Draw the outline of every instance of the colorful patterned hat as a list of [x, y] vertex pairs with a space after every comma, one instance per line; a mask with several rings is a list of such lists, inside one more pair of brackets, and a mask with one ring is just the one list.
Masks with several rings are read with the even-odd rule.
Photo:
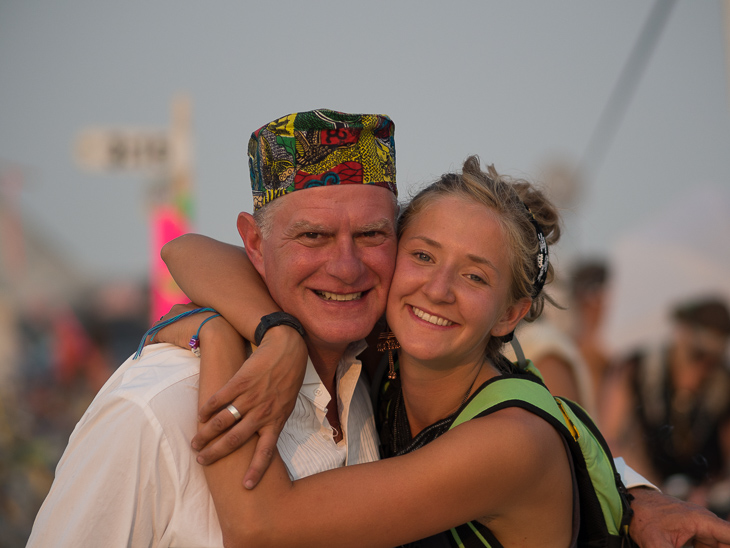
[[386, 115], [352, 114], [320, 109], [307, 112], [291, 114], [280, 118], [264, 126], [252, 134], [248, 148], [250, 174], [255, 211], [276, 198], [300, 189], [339, 184], [370, 184], [387, 188], [397, 195], [395, 161], [394, 124]]

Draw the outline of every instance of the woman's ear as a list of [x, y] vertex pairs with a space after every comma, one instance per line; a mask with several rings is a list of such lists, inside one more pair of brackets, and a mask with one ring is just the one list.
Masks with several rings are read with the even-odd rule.
[[491, 336], [503, 336], [512, 332], [529, 311], [532, 304], [532, 299], [528, 297], [524, 297], [508, 307], [494, 326], [490, 332]]
[[237, 228], [244, 245], [247, 255], [261, 277], [265, 280], [265, 271], [262, 248], [263, 244], [263, 239], [259, 227], [251, 214], [244, 212], [238, 214], [237, 223]]

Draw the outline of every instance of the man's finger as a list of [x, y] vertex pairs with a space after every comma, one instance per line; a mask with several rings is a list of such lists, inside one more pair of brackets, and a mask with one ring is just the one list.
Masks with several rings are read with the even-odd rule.
[[278, 438], [278, 432], [273, 429], [267, 429], [259, 433], [260, 437], [257, 443], [254, 455], [247, 471], [244, 477], [243, 484], [246, 489], [253, 489], [259, 482], [270, 465], [274, 455]]

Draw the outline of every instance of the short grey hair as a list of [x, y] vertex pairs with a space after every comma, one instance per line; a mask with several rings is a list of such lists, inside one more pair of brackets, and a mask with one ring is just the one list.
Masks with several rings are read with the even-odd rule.
[[270, 237], [272, 231], [273, 221], [275, 213], [281, 206], [281, 200], [274, 200], [269, 202], [254, 212], [253, 215], [254, 220], [263, 238], [266, 239]]

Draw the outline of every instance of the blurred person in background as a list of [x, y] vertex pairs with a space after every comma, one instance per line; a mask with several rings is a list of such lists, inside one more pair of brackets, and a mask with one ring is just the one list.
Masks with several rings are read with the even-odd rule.
[[730, 468], [730, 371], [728, 367], [727, 351], [730, 338], [730, 314], [724, 301], [713, 298], [703, 298], [681, 304], [672, 311], [673, 328], [671, 339], [664, 344], [639, 350], [617, 366], [607, 385], [607, 400], [602, 427], [613, 451], [623, 455], [643, 474], [672, 494], [708, 507], [726, 518], [730, 510], [730, 497], [727, 493], [726, 482]]
[[[537, 322], [520, 325], [515, 337], [525, 356], [533, 362], [543, 375], [546, 384], [554, 394], [566, 397], [581, 404], [600, 425], [599, 405], [603, 379], [609, 361], [603, 350], [599, 332], [604, 314], [605, 290], [608, 278], [608, 268], [604, 261], [597, 259], [582, 259], [575, 264], [568, 277], [567, 308], [558, 310], [549, 315], [543, 315]], [[506, 347], [505, 354], [511, 359], [516, 359], [516, 354], [511, 347]]]
[[[515, 331], [515, 339], [525, 356], [530, 359], [542, 374], [546, 385], [554, 395], [563, 396], [580, 404], [595, 419], [597, 415], [591, 373], [575, 342], [562, 330], [547, 318], [542, 317], [533, 323], [524, 323]], [[504, 347], [504, 355], [513, 362], [517, 360], [516, 352], [509, 344]]]
[[[569, 308], [572, 314], [571, 335], [588, 369], [592, 392], [592, 399], [600, 411], [600, 402], [602, 398], [603, 382], [609, 362], [608, 356], [602, 344], [600, 334], [605, 313], [606, 299], [606, 290], [610, 273], [607, 263], [600, 259], [584, 259], [576, 263], [571, 272], [569, 285], [571, 302]], [[595, 416], [600, 424], [600, 413]]]

